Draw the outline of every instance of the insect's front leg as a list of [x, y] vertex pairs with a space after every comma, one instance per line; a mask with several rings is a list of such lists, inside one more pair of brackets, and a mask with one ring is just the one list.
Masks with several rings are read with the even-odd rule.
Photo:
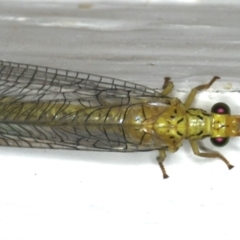
[[206, 84], [200, 85], [192, 89], [185, 102], [185, 104], [184, 104], [187, 109], [189, 108], [194, 100], [195, 97], [198, 92], [202, 90], [205, 90], [211, 87], [212, 84], [218, 79], [220, 79], [220, 77], [216, 76], [215, 77], [214, 76], [208, 84]]
[[166, 96], [173, 90], [174, 86], [173, 82], [172, 82], [170, 77], [165, 77], [164, 79], [164, 83], [162, 87], [163, 91], [162, 90], [161, 94]]
[[169, 177], [167, 174], [164, 166], [163, 163], [166, 157], [166, 151], [164, 150], [159, 150], [159, 157], [158, 155], [157, 160], [162, 171], [163, 175], [163, 177], [164, 179]]
[[195, 155], [206, 158], [218, 158], [222, 160], [228, 167], [230, 169], [232, 169], [234, 166], [230, 164], [228, 160], [218, 152], [199, 152], [199, 147], [196, 140], [189, 140], [191, 147]]

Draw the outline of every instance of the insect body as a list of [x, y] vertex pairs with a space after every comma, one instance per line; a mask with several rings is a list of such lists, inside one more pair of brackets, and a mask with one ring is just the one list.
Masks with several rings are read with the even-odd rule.
[[170, 78], [166, 78], [161, 92], [144, 86], [116, 79], [83, 73], [8, 62], [0, 61], [0, 145], [7, 146], [84, 150], [128, 152], [141, 151], [159, 150], [159, 155], [157, 159], [162, 170], [164, 179], [168, 177], [164, 168], [163, 162], [166, 156], [166, 151], [176, 152], [184, 139], [188, 139], [194, 153], [202, 157], [222, 159], [231, 170], [232, 166], [219, 152], [200, 152], [197, 141], [205, 137], [211, 137], [212, 141], [219, 145], [227, 142], [228, 137], [239, 135], [239, 116], [231, 116], [229, 108], [224, 104], [215, 104], [210, 114], [201, 109], [190, 108], [197, 92], [209, 88], [219, 77], [214, 77], [210, 82], [192, 89], [184, 104], [178, 98], [171, 98], [167, 96], [173, 88]]

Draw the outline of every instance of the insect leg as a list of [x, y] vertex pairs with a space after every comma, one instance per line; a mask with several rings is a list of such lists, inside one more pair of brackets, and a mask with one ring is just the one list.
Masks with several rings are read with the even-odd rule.
[[172, 82], [170, 77], [165, 77], [164, 79], [164, 83], [162, 87], [163, 91], [160, 93], [166, 96], [167, 95], [173, 90], [174, 86], [173, 82]]
[[159, 157], [158, 155], [157, 160], [162, 171], [163, 175], [163, 177], [164, 179], [169, 177], [167, 174], [164, 166], [163, 163], [166, 157], [166, 151], [164, 150], [159, 150]]
[[188, 109], [191, 105], [195, 97], [198, 92], [198, 91], [205, 90], [211, 87], [212, 84], [218, 79], [220, 79], [220, 77], [216, 76], [214, 77], [213, 77], [211, 81], [207, 84], [200, 85], [192, 89], [187, 98], [184, 105], [186, 105], [184, 106]]
[[199, 147], [197, 143], [197, 141], [193, 140], [189, 140], [191, 147], [195, 155], [202, 157], [209, 158], [218, 158], [222, 160], [228, 167], [230, 169], [232, 169], [234, 166], [230, 164], [228, 160], [218, 152], [199, 152]]

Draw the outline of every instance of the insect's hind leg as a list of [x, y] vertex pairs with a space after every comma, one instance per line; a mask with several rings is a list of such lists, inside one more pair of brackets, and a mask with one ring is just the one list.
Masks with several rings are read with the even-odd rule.
[[163, 178], [165, 179], [169, 177], [167, 174], [164, 166], [163, 163], [166, 157], [166, 151], [164, 150], [159, 150], [159, 157], [158, 155], [157, 160], [161, 169], [163, 174]]
[[184, 105], [188, 109], [191, 105], [194, 100], [195, 97], [198, 92], [198, 91], [205, 90], [211, 87], [212, 84], [218, 79], [220, 79], [220, 77], [216, 76], [214, 76], [208, 84], [206, 84], [200, 85], [192, 89], [187, 98]]
[[173, 90], [174, 86], [173, 82], [172, 82], [170, 77], [165, 77], [164, 79], [164, 83], [162, 87], [163, 91], [162, 90], [161, 94], [166, 96]]
[[218, 158], [222, 160], [228, 167], [230, 169], [232, 169], [234, 166], [230, 164], [228, 160], [218, 152], [199, 152], [199, 147], [196, 141], [195, 140], [191, 140], [189, 141], [192, 149], [195, 155], [202, 157], [209, 158]]

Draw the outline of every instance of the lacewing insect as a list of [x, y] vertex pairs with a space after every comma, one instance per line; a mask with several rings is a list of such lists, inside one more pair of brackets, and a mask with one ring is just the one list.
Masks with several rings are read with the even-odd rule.
[[174, 152], [178, 150], [184, 139], [188, 140], [195, 155], [208, 158], [218, 158], [227, 164], [229, 170], [233, 167], [224, 156], [217, 152], [200, 152], [197, 141], [209, 136], [213, 144], [221, 146], [227, 143], [229, 137], [240, 135], [239, 125], [240, 116], [231, 116], [229, 107], [223, 103], [218, 103], [213, 106], [211, 113], [198, 109], [190, 107], [198, 91], [207, 89], [220, 77], [215, 77], [207, 84], [200, 85], [192, 89], [184, 103], [177, 98], [168, 97], [174, 86], [170, 78], [166, 78], [161, 91], [137, 84], [112, 78], [78, 72], [0, 61], [0, 145], [4, 146], [63, 149], [101, 151], [129, 152], [159, 150], [157, 160], [162, 171], [164, 179], [168, 177], [163, 164], [166, 157], [166, 151]]

